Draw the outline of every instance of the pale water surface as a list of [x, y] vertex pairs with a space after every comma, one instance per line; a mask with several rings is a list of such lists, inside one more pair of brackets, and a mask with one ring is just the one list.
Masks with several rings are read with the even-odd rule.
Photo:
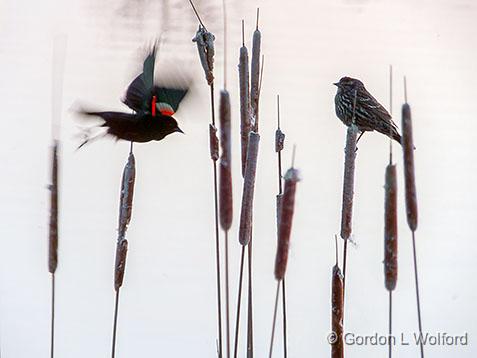
[[[196, 77], [191, 96], [176, 115], [187, 135], [172, 135], [162, 142], [135, 146], [137, 173], [133, 217], [128, 234], [130, 248], [121, 300], [118, 357], [214, 357], [216, 332], [215, 307], [215, 283], [211, 168], [208, 149], [209, 98], [192, 41], [197, 23], [186, 1], [1, 1], [0, 6], [0, 51], [2, 118], [0, 237], [0, 343], [2, 357], [48, 356], [50, 286], [46, 260], [51, 106], [52, 48], [54, 34], [68, 34], [62, 119], [61, 224], [60, 261], [57, 273], [57, 357], [104, 357], [109, 356], [113, 297], [112, 280], [120, 178], [129, 144], [103, 139], [77, 152], [79, 123], [71, 109], [80, 104], [116, 109], [124, 108], [119, 101], [128, 82], [137, 72], [144, 47], [166, 28], [160, 60], [180, 59], [180, 65]], [[235, 219], [230, 237], [232, 292], [235, 301], [239, 255], [237, 228], [241, 189], [239, 160], [237, 66], [240, 41], [240, 19], [245, 17], [247, 42], [250, 46], [256, 6], [260, 6], [265, 65], [261, 104], [261, 138], [255, 207], [255, 346], [257, 358], [267, 356], [275, 283], [274, 279], [276, 166], [273, 144], [276, 116], [275, 95], [281, 94], [283, 129], [288, 137], [283, 159], [289, 166], [292, 142], [298, 144], [296, 164], [305, 178], [299, 185], [288, 274], [289, 357], [316, 357], [330, 354], [326, 338], [330, 328], [330, 278], [334, 257], [334, 236], [339, 230], [345, 129], [334, 115], [334, 83], [344, 74], [362, 79], [375, 97], [388, 107], [388, 65], [394, 65], [395, 89], [393, 112], [398, 114], [403, 100], [402, 75], [407, 75], [414, 121], [420, 222], [417, 234], [424, 330], [431, 333], [444, 332], [454, 335], [468, 333], [468, 346], [427, 346], [426, 353], [433, 357], [475, 357], [477, 352], [476, 275], [477, 162], [475, 158], [475, 106], [477, 95], [477, 3], [471, 0], [395, 1], [362, 0], [310, 1], [288, 1], [230, 2], [229, 9], [228, 85], [233, 103]], [[357, 161], [354, 230], [355, 246], [349, 251], [346, 330], [362, 335], [387, 333], [387, 295], [383, 283], [383, 188], [388, 142], [382, 135], [366, 134], [360, 143]], [[394, 331], [410, 340], [417, 327], [410, 237], [404, 214], [402, 160], [398, 147], [394, 146], [399, 175], [399, 281], [394, 296]], [[218, 36], [217, 81], [222, 82], [221, 2], [196, 1], [205, 23]], [[347, 346], [349, 357], [384, 357], [386, 346]], [[396, 357], [418, 357], [417, 346], [396, 346]], [[281, 334], [277, 335], [275, 357], [281, 357]]]

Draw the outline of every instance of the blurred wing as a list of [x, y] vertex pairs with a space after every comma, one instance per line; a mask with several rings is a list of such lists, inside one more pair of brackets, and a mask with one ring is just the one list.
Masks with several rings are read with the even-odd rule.
[[154, 78], [154, 72], [157, 48], [155, 44], [149, 52], [149, 53], [143, 63], [143, 72], [133, 80], [126, 91], [126, 95], [123, 101], [127, 106], [135, 111], [145, 110], [148, 106], [149, 94], [153, 88]]
[[[171, 115], [175, 113], [178, 109], [181, 102], [188, 92], [188, 88], [171, 88], [155, 86], [152, 91], [152, 95], [156, 97], [159, 109], [163, 115]], [[172, 113], [163, 113], [165, 112], [169, 112], [172, 111]]]
[[128, 107], [137, 112], [143, 109], [146, 104], [147, 94], [146, 87], [143, 80], [143, 73], [134, 79], [127, 89], [125, 99], [124, 97], [123, 101]]
[[395, 128], [397, 128], [396, 124], [392, 121], [392, 117], [386, 109], [365, 89], [363, 95], [358, 95], [357, 99], [359, 103], [356, 107], [356, 115], [362, 117], [365, 122], [369, 118], [376, 118], [384, 121], [390, 124]]

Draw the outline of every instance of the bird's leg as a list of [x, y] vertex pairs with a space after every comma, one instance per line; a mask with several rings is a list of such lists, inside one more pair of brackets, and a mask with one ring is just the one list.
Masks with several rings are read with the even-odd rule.
[[[356, 143], [356, 144], [357, 145], [360, 139], [363, 135], [365, 132], [366, 131], [362, 131], [358, 137]], [[356, 146], [355, 153], [356, 152], [358, 151], [358, 147]]]

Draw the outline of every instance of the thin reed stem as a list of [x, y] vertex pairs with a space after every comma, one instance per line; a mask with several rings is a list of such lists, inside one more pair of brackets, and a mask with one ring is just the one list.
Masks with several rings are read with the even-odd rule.
[[273, 357], [272, 356], [273, 350], [273, 345], [275, 333], [276, 321], [278, 304], [280, 287], [280, 281], [278, 281], [277, 284], [275, 299], [274, 304], [274, 310], [272, 324], [272, 330], [270, 342], [269, 353], [269, 358]]
[[[222, 340], [222, 308], [221, 291], [222, 293], [221, 284], [221, 275], [220, 252], [219, 227], [219, 214], [218, 191], [218, 183], [217, 164], [216, 160], [212, 160], [213, 170], [214, 201], [215, 230], [215, 240], [216, 262], [216, 270], [217, 292], [217, 305], [218, 327], [219, 351], [219, 358], [222, 358], [223, 347]], [[215, 128], [215, 111], [214, 88], [214, 82], [210, 86], [211, 110], [211, 123]]]
[[189, 4], [190, 3], [193, 10], [199, 22], [203, 28], [207, 31], [207, 29], [201, 19], [192, 1], [193, 0], [189, 0]]
[[421, 358], [425, 357], [424, 356], [424, 349], [422, 339], [423, 335], [421, 315], [421, 307], [420, 302], [419, 283], [418, 277], [417, 258], [416, 250], [415, 235], [415, 231], [412, 231], [413, 256], [414, 268], [415, 283], [416, 295], [417, 310], [418, 316], [418, 324], [420, 337], [421, 339], [419, 340], [420, 346], [420, 354]]
[[[282, 151], [284, 146], [285, 134], [281, 131], [280, 124], [280, 99], [278, 94], [277, 97], [277, 129], [275, 135], [275, 150], [277, 153], [278, 186], [277, 205], [277, 237], [278, 235], [278, 229], [280, 225], [279, 220], [280, 214], [281, 200], [283, 195], [282, 172]], [[282, 300], [283, 322], [282, 324], [283, 328], [283, 343], [284, 357], [287, 358], [287, 325], [286, 302], [286, 291], [285, 276], [282, 280]], [[263, 68], [263, 60], [262, 62], [262, 70]]]
[[116, 290], [115, 300], [114, 317], [113, 322], [113, 326], [112, 345], [111, 358], [115, 358], [116, 346], [117, 327], [119, 306], [119, 295], [120, 289]]
[[252, 272], [252, 244], [253, 240], [251, 235], [250, 241], [248, 245], [248, 295], [247, 318], [247, 358], [253, 358], [253, 298], [252, 277], [253, 279]]
[[389, 291], [389, 320], [388, 347], [388, 357], [391, 358], [392, 358], [392, 291]]
[[50, 329], [51, 327], [50, 338], [50, 357], [52, 358], [54, 357], [54, 353], [55, 331], [55, 273], [52, 273], [51, 276], [51, 324]]
[[228, 238], [228, 229], [225, 232], [225, 279], [226, 301], [226, 341], [227, 357], [230, 358], [230, 300], [229, 277], [229, 261]]
[[242, 245], [241, 260], [240, 265], [239, 284], [238, 293], [237, 304], [236, 319], [235, 330], [234, 351], [234, 358], [237, 358], [238, 351], [239, 333], [240, 312], [241, 304], [242, 282], [243, 284], [243, 271], [245, 252], [245, 245]]

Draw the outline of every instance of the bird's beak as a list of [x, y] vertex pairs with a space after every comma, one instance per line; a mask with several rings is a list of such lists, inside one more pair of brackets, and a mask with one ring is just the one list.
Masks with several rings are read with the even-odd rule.
[[336, 86], [339, 87], [339, 83], [337, 82], [338, 83], [334, 83], [332, 84]]
[[178, 126], [175, 131], [178, 132], [183, 133], [181, 134], [185, 134]]

